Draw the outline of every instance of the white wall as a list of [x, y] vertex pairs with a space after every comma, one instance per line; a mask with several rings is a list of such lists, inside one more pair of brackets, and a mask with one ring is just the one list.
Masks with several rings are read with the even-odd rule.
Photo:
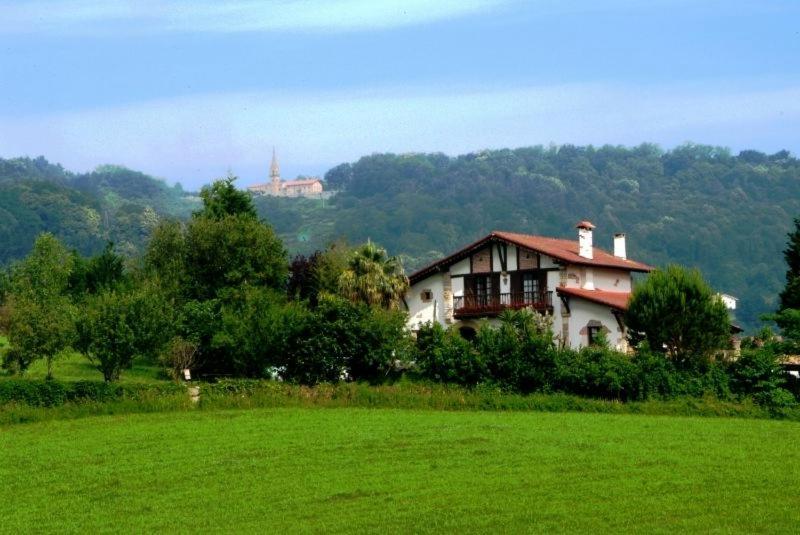
[[508, 248], [507, 267], [509, 271], [515, 271], [518, 269], [517, 252], [517, 247], [509, 244]]
[[540, 268], [544, 269], [555, 268], [560, 266], [556, 263], [553, 258], [542, 254], [540, 257]]
[[[428, 322], [437, 321], [444, 324], [443, 276], [441, 273], [436, 273], [421, 281], [411, 286], [405, 297], [406, 302], [408, 306], [409, 319], [407, 324], [410, 330], [417, 330], [421, 324]], [[423, 290], [431, 290], [433, 294], [433, 298], [428, 302], [421, 301], [421, 294]]]
[[615, 317], [609, 307], [571, 296], [569, 300], [571, 314], [569, 320], [569, 344], [574, 350], [588, 345], [588, 336], [579, 332], [586, 327], [590, 320], [598, 321], [610, 331], [606, 334], [611, 347], [624, 349], [623, 342], [625, 338], [621, 332]]
[[468, 257], [461, 260], [454, 264], [450, 268], [450, 273], [453, 275], [470, 274], [470, 258]]
[[631, 279], [630, 272], [622, 270], [618, 270], [605, 268], [594, 268], [594, 284], [596, 289], [619, 292], [631, 292]]

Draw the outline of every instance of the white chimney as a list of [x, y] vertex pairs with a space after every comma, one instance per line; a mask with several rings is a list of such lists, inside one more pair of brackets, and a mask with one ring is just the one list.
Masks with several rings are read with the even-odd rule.
[[596, 227], [590, 222], [585, 220], [578, 223], [575, 228], [578, 228], [579, 256], [589, 259], [593, 259], [593, 234], [592, 230]]
[[624, 259], [626, 259], [626, 239], [624, 233], [615, 233], [614, 236], [614, 256]]

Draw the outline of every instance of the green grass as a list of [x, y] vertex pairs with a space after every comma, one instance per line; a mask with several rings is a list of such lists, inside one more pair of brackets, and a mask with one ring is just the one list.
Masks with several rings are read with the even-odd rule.
[[128, 416], [108, 416], [7, 427], [0, 430], [0, 531], [9, 532], [36, 530], [67, 532], [121, 531], [332, 532], [639, 531], [794, 532], [800, 520], [800, 423], [764, 420], [558, 413], [462, 412], [296, 408], [182, 412]]
[[[66, 352], [55, 360], [53, 366], [53, 377], [58, 380], [65, 381], [103, 381], [103, 375], [83, 354], [75, 352]], [[120, 379], [120, 383], [145, 383], [162, 382], [166, 380], [162, 368], [136, 361], [131, 369], [123, 370]], [[45, 379], [47, 372], [46, 362], [43, 358], [33, 362], [23, 377], [33, 379]], [[0, 372], [0, 377], [11, 377]]]

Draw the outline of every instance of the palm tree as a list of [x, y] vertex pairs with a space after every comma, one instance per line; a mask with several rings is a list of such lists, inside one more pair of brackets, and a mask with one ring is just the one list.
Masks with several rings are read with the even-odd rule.
[[380, 306], [386, 308], [397, 308], [410, 283], [405, 275], [402, 265], [398, 258], [388, 256], [386, 250], [369, 241], [352, 252], [346, 268], [339, 278], [339, 290], [342, 295], [355, 302], [363, 302], [372, 306]]

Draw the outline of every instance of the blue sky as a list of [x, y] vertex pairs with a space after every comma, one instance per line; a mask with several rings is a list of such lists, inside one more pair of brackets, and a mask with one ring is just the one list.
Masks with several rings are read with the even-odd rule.
[[555, 143], [632, 145], [652, 141], [668, 148], [686, 141], [773, 152], [785, 148], [800, 154], [800, 2], [791, 0], [606, 0], [423, 0], [179, 1], [0, 0], [0, 157], [41, 154], [79, 172], [106, 163], [122, 164], [194, 188], [232, 169], [246, 184], [266, 178], [272, 145], [277, 148], [285, 177], [323, 173], [328, 167], [374, 152], [442, 151], [452, 155], [481, 149]]

